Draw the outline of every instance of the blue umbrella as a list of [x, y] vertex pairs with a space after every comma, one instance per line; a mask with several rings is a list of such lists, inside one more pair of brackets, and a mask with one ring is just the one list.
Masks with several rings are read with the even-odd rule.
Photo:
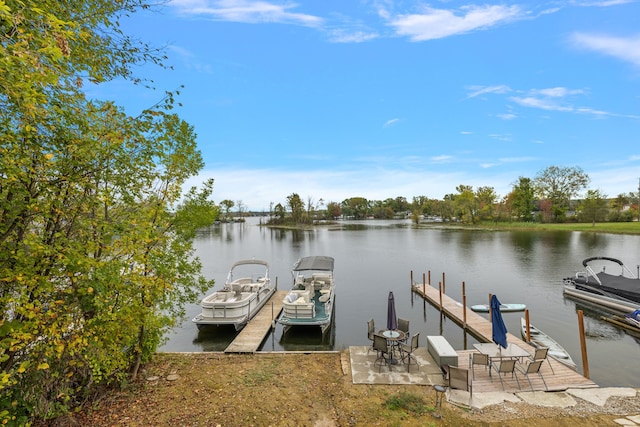
[[507, 349], [507, 329], [504, 323], [500, 309], [501, 304], [496, 295], [492, 295], [490, 304], [492, 315], [492, 338], [494, 342], [503, 348]]
[[393, 292], [390, 292], [388, 298], [388, 302], [387, 325], [387, 330], [397, 330], [397, 318], [396, 314], [394, 297]]

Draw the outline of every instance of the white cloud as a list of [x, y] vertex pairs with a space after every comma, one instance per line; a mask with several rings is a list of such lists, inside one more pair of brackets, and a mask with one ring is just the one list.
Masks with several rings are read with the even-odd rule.
[[522, 106], [552, 111], [558, 111], [569, 112], [574, 111], [572, 107], [563, 106], [559, 105], [553, 101], [547, 99], [543, 99], [534, 97], [511, 97], [510, 100]]
[[571, 41], [578, 47], [594, 51], [631, 63], [636, 66], [640, 67], [640, 35], [629, 37], [616, 37], [612, 36], [582, 33], [574, 33], [571, 37]]
[[447, 155], [438, 155], [440, 156], [435, 156], [430, 159], [431, 161], [439, 163], [449, 162], [449, 161], [453, 160], [453, 156]]
[[470, 86], [466, 89], [473, 91], [469, 94], [468, 94], [467, 98], [472, 98], [489, 93], [502, 94], [511, 92], [511, 90], [508, 86], [504, 85], [484, 86], [480, 86], [476, 85], [474, 86]]
[[409, 36], [412, 41], [421, 41], [438, 39], [454, 35], [462, 34], [477, 30], [487, 29], [502, 23], [507, 23], [523, 17], [523, 13], [519, 6], [489, 5], [485, 6], [465, 6], [457, 10], [448, 10], [425, 7], [422, 13], [399, 15], [390, 19], [389, 25], [395, 28], [398, 35]]
[[393, 118], [395, 119], [391, 119], [386, 122], [384, 122], [386, 123], [382, 126], [386, 128], [392, 126], [396, 124], [401, 120], [397, 118]]
[[578, 2], [574, 3], [578, 6], [591, 7], [606, 7], [627, 4], [632, 3], [637, 0], [604, 0], [602, 1], [594, 1]]
[[329, 32], [329, 41], [337, 43], [360, 43], [369, 41], [377, 38], [380, 36], [376, 33], [372, 32], [359, 31], [333, 30]]
[[554, 97], [552, 98], [565, 97], [571, 95], [575, 95], [584, 94], [584, 91], [579, 89], [570, 89], [563, 87], [553, 87], [555, 88], [538, 89], [534, 89], [530, 92], [535, 95], [541, 95], [547, 97]]
[[294, 3], [284, 4], [277, 4], [266, 1], [240, 0], [171, 0], [170, 4], [176, 8], [180, 13], [188, 15], [202, 15], [216, 20], [249, 23], [280, 23], [314, 27], [320, 26], [324, 22], [322, 18], [307, 14], [290, 12], [298, 5]]
[[518, 117], [517, 116], [517, 115], [513, 113], [505, 113], [501, 114], [497, 114], [497, 117], [502, 119], [505, 120], [512, 120]]

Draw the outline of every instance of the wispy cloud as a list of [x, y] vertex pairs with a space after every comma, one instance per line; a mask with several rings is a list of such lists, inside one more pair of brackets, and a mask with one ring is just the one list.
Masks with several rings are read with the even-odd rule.
[[494, 93], [495, 94], [503, 94], [511, 92], [511, 89], [506, 85], [482, 86], [477, 85], [473, 85], [466, 88], [471, 91], [467, 96], [467, 98], [472, 98], [480, 96], [486, 94]]
[[362, 31], [358, 30], [354, 31], [343, 29], [337, 30], [332, 30], [328, 32], [328, 37], [331, 42], [340, 43], [360, 43], [369, 41], [378, 38], [379, 36], [377, 33], [373, 32]]
[[522, 106], [541, 109], [551, 111], [558, 111], [569, 112], [573, 111], [573, 108], [569, 106], [565, 106], [561, 105], [554, 101], [549, 99], [532, 97], [510, 97], [509, 99], [514, 102]]
[[201, 63], [197, 57], [190, 51], [186, 49], [176, 45], [169, 45], [168, 50], [174, 53], [177, 57], [181, 59], [186, 69], [193, 70], [197, 72], [202, 73], [208, 74], [212, 73], [212, 69], [211, 65]]
[[440, 155], [438, 156], [434, 156], [430, 159], [432, 162], [441, 163], [449, 162], [453, 160], [453, 156], [449, 155]]
[[383, 127], [386, 128], [392, 126], [396, 124], [401, 120], [397, 118], [393, 118], [384, 123]]
[[437, 39], [489, 28], [523, 18], [525, 14], [519, 6], [489, 5], [485, 6], [464, 6], [457, 10], [436, 9], [426, 6], [420, 13], [412, 14], [404, 14], [389, 18], [389, 25], [393, 27], [398, 35], [407, 36], [413, 41], [423, 41]]
[[171, 0], [170, 4], [183, 14], [188, 15], [202, 15], [216, 20], [249, 23], [274, 23], [291, 24], [312, 27], [318, 27], [325, 21], [321, 18], [313, 15], [292, 12], [298, 5], [294, 3], [278, 4], [265, 1], [239, 0]]
[[577, 47], [594, 51], [613, 57], [626, 62], [629, 62], [640, 68], [640, 35], [636, 35], [629, 37], [617, 37], [613, 36], [583, 33], [573, 33], [570, 38], [571, 42]]
[[575, 1], [571, 3], [577, 6], [592, 7], [607, 7], [620, 5], [632, 3], [637, 0], [603, 0], [601, 1]]

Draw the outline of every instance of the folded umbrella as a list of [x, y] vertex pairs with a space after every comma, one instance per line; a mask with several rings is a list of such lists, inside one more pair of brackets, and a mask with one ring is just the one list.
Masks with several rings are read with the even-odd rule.
[[394, 297], [393, 292], [389, 292], [388, 301], [387, 325], [387, 330], [393, 330], [397, 329], [397, 318], [396, 314]]
[[496, 295], [492, 295], [490, 304], [491, 308], [492, 326], [492, 336], [493, 342], [506, 349], [508, 344], [507, 341], [507, 329], [503, 320], [501, 311], [500, 310], [500, 306], [501, 304]]

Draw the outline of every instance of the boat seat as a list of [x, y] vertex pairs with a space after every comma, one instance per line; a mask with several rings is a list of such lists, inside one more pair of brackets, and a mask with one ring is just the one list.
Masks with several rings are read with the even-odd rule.
[[318, 300], [321, 302], [327, 302], [330, 298], [330, 293], [324, 293], [324, 294], [320, 296]]

